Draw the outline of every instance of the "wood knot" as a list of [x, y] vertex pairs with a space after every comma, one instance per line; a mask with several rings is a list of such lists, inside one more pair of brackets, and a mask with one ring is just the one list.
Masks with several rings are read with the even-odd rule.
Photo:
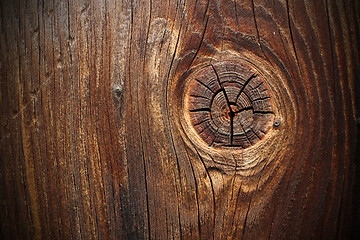
[[197, 72], [190, 76], [190, 83], [185, 97], [186, 101], [186, 110], [190, 119], [191, 124], [202, 140], [212, 147], [219, 148], [246, 148], [253, 145], [263, 138], [271, 126], [274, 115], [271, 104], [269, 93], [263, 78], [258, 75], [255, 69], [242, 63], [237, 63], [225, 61], [205, 66]]

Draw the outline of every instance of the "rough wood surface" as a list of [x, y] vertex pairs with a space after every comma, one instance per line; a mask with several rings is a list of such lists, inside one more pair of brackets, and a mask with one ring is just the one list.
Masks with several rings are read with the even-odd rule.
[[[0, 4], [1, 87], [0, 198], [0, 239], [344, 239], [359, 236], [359, 181], [359, 121], [359, 83], [360, 69], [359, 50], [360, 2], [355, 0], [271, 0], [154, 0], [150, 1], [82, 0], [2, 0]], [[215, 148], [204, 142], [186, 117], [189, 113], [184, 100], [190, 77], [205, 66], [238, 61], [246, 62], [266, 79], [274, 124], [259, 140], [244, 148]], [[235, 124], [224, 120], [229, 127], [230, 144], [234, 144]], [[235, 120], [236, 113], [229, 118]], [[223, 105], [225, 96], [220, 97]]]
[[265, 83], [252, 69], [240, 63], [224, 62], [208, 65], [203, 68], [188, 80], [190, 82], [184, 97], [186, 102], [184, 109], [185, 114], [189, 111], [189, 117], [192, 126], [195, 130], [208, 145], [213, 147], [246, 148], [256, 143], [263, 138], [272, 122], [274, 112], [272, 110], [270, 99], [269, 92]]

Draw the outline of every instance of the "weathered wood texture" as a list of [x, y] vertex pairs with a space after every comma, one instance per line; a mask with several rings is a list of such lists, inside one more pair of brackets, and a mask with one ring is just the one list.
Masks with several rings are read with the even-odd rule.
[[189, 111], [189, 117], [191, 125], [204, 141], [211, 147], [217, 147], [236, 150], [244, 149], [253, 145], [263, 138], [272, 122], [274, 113], [272, 110], [270, 97], [267, 85], [252, 69], [242, 64], [229, 62], [226, 61], [205, 66], [193, 76], [190, 77], [189, 85], [184, 97], [185, 102], [183, 111]]
[[[359, 86], [359, 43], [360, 1], [306, 0], [217, 0], [154, 0], [150, 1], [82, 0], [2, 0], [1, 5], [1, 63], [1, 104], [0, 195], [1, 239], [319, 239], [345, 239], [358, 235], [359, 193], [359, 149], [356, 158], [356, 145], [359, 95], [355, 93]], [[275, 118], [281, 119], [281, 125], [268, 131], [265, 137], [247, 149], [232, 150], [214, 149], [202, 143], [191, 127], [187, 127], [183, 99], [189, 75], [204, 65], [227, 60], [236, 62], [241, 59], [248, 61], [267, 77]]]

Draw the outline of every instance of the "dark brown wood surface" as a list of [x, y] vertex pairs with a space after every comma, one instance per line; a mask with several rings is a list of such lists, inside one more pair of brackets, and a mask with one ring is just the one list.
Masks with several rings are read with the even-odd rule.
[[[355, 0], [217, 0], [153, 0], [149, 1], [83, 0], [2, 0], [0, 7], [1, 84], [0, 203], [0, 239], [346, 239], [359, 237], [359, 147], [359, 92], [360, 71], [359, 50], [360, 2]], [[204, 66], [222, 61], [247, 62], [266, 78], [275, 122], [262, 139], [245, 149], [213, 148], [205, 144], [189, 124], [184, 96], [192, 75]]]

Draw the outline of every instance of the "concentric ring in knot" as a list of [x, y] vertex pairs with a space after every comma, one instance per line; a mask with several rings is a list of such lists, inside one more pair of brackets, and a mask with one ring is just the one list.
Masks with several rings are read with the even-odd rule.
[[205, 66], [200, 70], [191, 76], [189, 87], [186, 95], [187, 101], [187, 108], [190, 118], [191, 124], [202, 140], [212, 147], [245, 148], [255, 144], [265, 136], [273, 119], [274, 115], [272, 108], [270, 96], [266, 84], [253, 68], [242, 63], [237, 63], [225, 61]]

